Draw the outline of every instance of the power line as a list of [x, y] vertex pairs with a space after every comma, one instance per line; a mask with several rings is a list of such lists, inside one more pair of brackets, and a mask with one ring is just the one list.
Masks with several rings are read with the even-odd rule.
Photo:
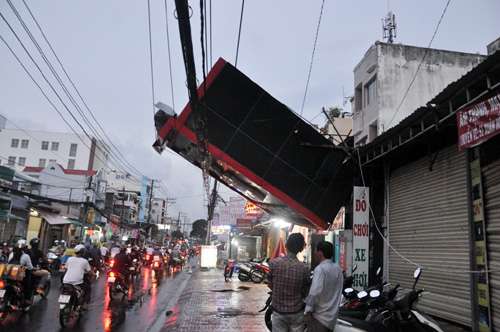
[[314, 59], [315, 51], [317, 40], [319, 34], [319, 30], [323, 11], [324, 4], [324, 0], [322, 2], [322, 3], [317, 29], [313, 48], [310, 66], [304, 96], [302, 104], [301, 111], [300, 115], [302, 115], [305, 103], [309, 82], [312, 70], [313, 63]]
[[240, 40], [242, 24], [244, 8], [244, 4], [245, 0], [242, 0], [242, 4], [241, 11], [239, 28], [237, 44], [236, 52], [235, 65], [235, 69], [237, 66], [238, 56], [239, 50]]

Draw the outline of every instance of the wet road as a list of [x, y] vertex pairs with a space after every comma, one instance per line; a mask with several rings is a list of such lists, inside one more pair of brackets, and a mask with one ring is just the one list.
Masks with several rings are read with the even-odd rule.
[[147, 331], [153, 332], [160, 329], [166, 318], [165, 313], [167, 309], [175, 304], [190, 275], [187, 272], [190, 267], [198, 267], [199, 258], [193, 258], [187, 264], [187, 268], [167, 276], [164, 271], [162, 278], [157, 278], [149, 268], [143, 268], [140, 278], [135, 281], [129, 291], [128, 295], [119, 295], [110, 301], [107, 290], [107, 277], [103, 271], [99, 278], [92, 285], [91, 300], [87, 310], [80, 320], [72, 319], [69, 325], [64, 330], [59, 323], [59, 308], [57, 300], [60, 294], [60, 276], [58, 272], [54, 273], [51, 278], [52, 288], [47, 298], [43, 299], [39, 296], [35, 296], [33, 305], [28, 313], [10, 313], [2, 323], [0, 331], [42, 331], [46, 332], [53, 331]]

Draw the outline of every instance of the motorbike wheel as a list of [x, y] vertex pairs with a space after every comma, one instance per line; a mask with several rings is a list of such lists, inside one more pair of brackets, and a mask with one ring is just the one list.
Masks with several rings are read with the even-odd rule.
[[241, 281], [246, 281], [250, 280], [250, 276], [248, 275], [244, 275], [246, 274], [239, 273], [238, 275], [238, 279]]
[[51, 287], [51, 284], [50, 279], [48, 279], [45, 286], [43, 290], [43, 293], [40, 294], [43, 299], [45, 299], [48, 295], [50, 291]]
[[109, 289], [108, 287], [109, 292], [109, 296], [111, 300], [114, 298], [117, 292], [117, 291], [115, 283], [111, 283], [113, 284], [109, 285]]
[[251, 277], [252, 282], [257, 283], [261, 283], [263, 280], [262, 276], [259, 275], [255, 273], [251, 273], [250, 279]]
[[265, 321], [266, 327], [270, 330], [268, 331], [272, 331], [272, 315], [273, 311], [272, 307], [270, 307], [266, 310], [265, 315]]
[[64, 328], [69, 324], [71, 317], [71, 311], [70, 309], [72, 305], [72, 302], [69, 302], [64, 308], [60, 310], [59, 321], [60, 321], [60, 325]]

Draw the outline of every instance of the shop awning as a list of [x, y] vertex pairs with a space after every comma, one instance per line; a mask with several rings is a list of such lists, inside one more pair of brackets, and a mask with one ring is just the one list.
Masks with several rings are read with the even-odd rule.
[[71, 224], [75, 225], [76, 226], [83, 226], [83, 223], [77, 220], [69, 218], [66, 219], [71, 222]]
[[64, 218], [58, 214], [51, 212], [38, 210], [38, 213], [51, 225], [58, 225], [71, 224], [71, 220], [70, 222], [69, 220]]
[[311, 124], [306, 122], [285, 105], [281, 103], [226, 61], [220, 58], [208, 75], [206, 81], [198, 88], [199, 109], [204, 119], [197, 121], [189, 103], [178, 117], [170, 113], [158, 113], [155, 117], [155, 124], [158, 134], [153, 146], [160, 154], [165, 148], [169, 148], [196, 166], [202, 168], [203, 161], [198, 147], [196, 128], [203, 124], [206, 134], [206, 145], [210, 156], [208, 164], [210, 175], [273, 216], [280, 217], [292, 223], [316, 229], [328, 229], [340, 209], [350, 198], [353, 186], [353, 166], [346, 150], [336, 146], [322, 135]]
[[4, 209], [0, 209], [0, 219], [11, 219], [24, 221], [27, 220], [23, 218], [13, 214]]

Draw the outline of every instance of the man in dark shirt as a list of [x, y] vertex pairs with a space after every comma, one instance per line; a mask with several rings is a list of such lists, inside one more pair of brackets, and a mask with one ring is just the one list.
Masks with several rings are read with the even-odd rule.
[[119, 253], [115, 255], [114, 259], [115, 261], [113, 268], [113, 270], [125, 276], [125, 284], [128, 284], [129, 272], [129, 268], [132, 264], [132, 262], [126, 252], [127, 251], [125, 247], [121, 247]]
[[90, 250], [90, 257], [92, 257], [94, 263], [98, 271], [99, 269], [100, 271], [100, 261], [101, 253], [99, 248], [97, 248], [97, 243], [94, 243], [92, 248]]
[[305, 305], [304, 300], [307, 295], [311, 283], [309, 267], [297, 259], [297, 254], [303, 250], [305, 244], [303, 235], [299, 233], [291, 233], [286, 243], [287, 253], [284, 257], [279, 257], [274, 259], [269, 262], [269, 273], [268, 278], [270, 283], [269, 286], [272, 290], [272, 305], [274, 310], [272, 318], [273, 326], [273, 332], [304, 332], [306, 322], [304, 312]]
[[30, 273], [41, 278], [37, 290], [38, 293], [43, 293], [43, 289], [50, 275], [48, 271], [43, 269], [37, 268], [39, 260], [42, 260], [48, 264], [46, 265], [50, 265], [50, 262], [46, 259], [44, 254], [39, 248], [40, 242], [40, 238], [32, 238], [30, 241], [31, 249], [31, 253], [30, 257], [34, 268]]

